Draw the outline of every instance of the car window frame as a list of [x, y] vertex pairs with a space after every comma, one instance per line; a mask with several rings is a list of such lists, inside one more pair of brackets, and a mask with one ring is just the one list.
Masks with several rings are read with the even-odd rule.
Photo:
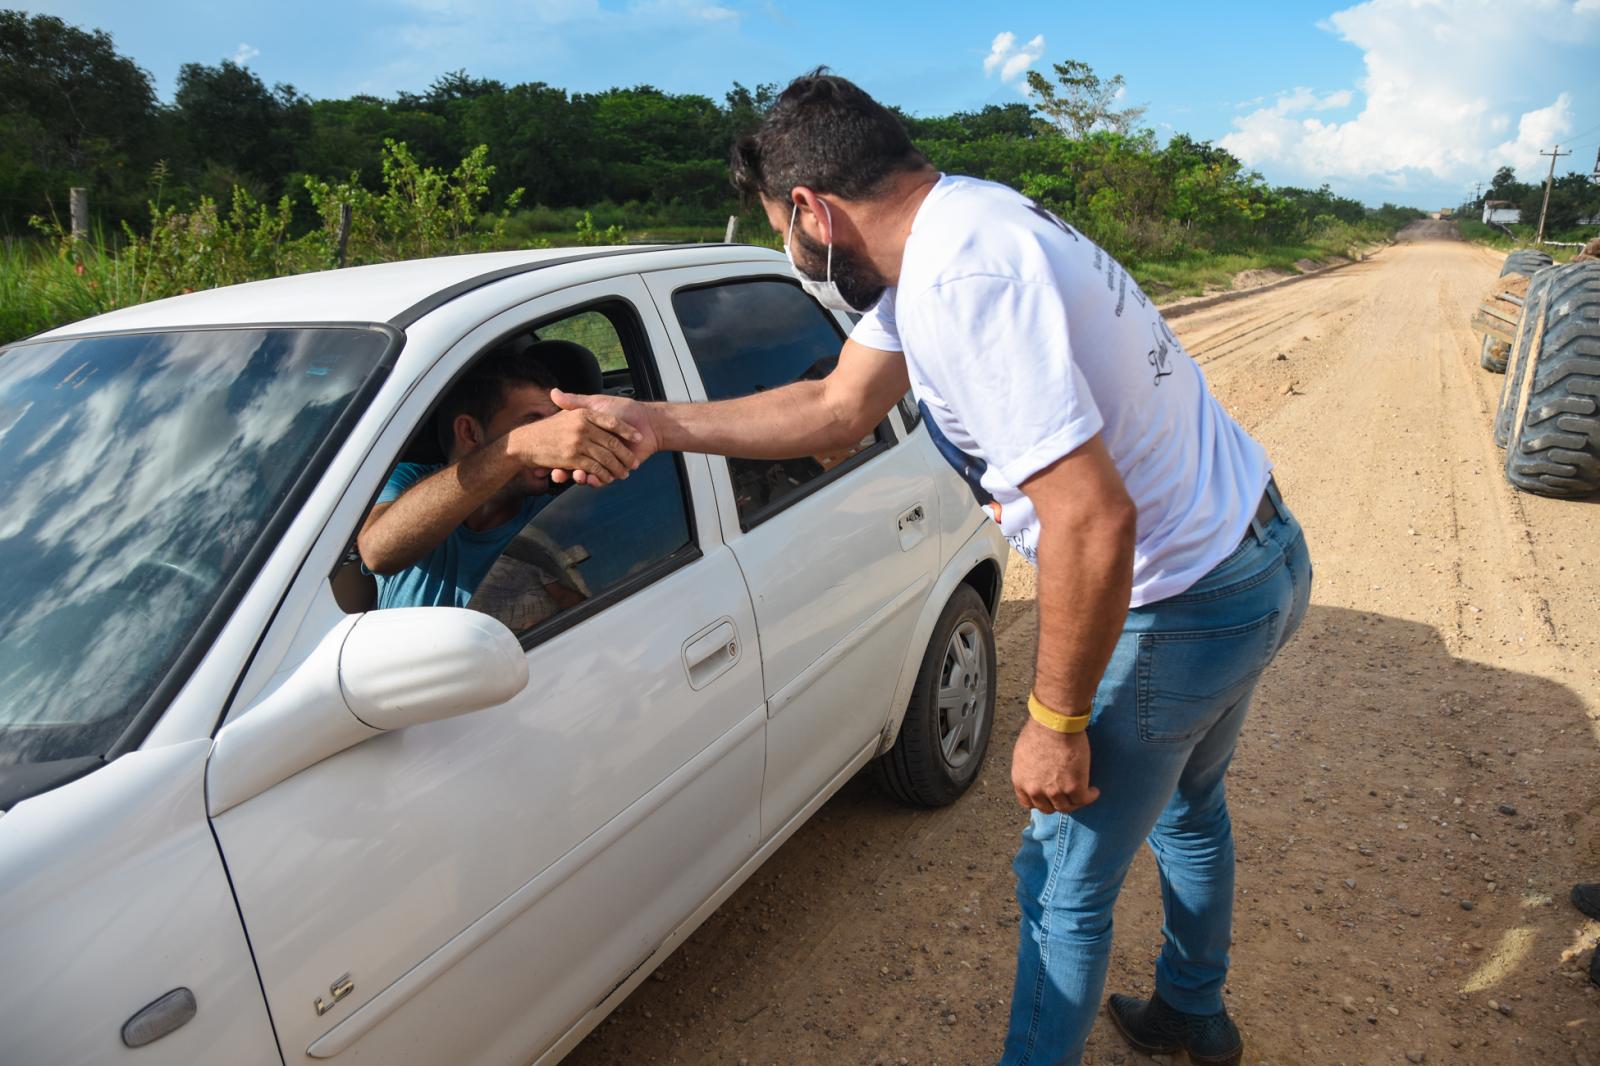
[[[676, 472], [687, 535], [686, 542], [669, 554], [582, 603], [555, 614], [523, 632], [514, 634], [527, 652], [608, 609], [703, 557], [690, 480], [682, 453], [670, 453]], [[536, 318], [519, 329], [508, 330], [501, 338], [530, 330], [536, 332], [545, 325], [592, 310], [606, 318], [616, 331], [629, 370], [635, 373], [633, 398], [649, 403], [665, 399], [657, 355], [651, 347], [639, 310], [620, 295], [574, 305], [556, 313]], [[605, 491], [574, 487], [570, 492]], [[649, 395], [638, 394], [642, 383]]]
[[[820, 490], [860, 468], [895, 447], [900, 440], [887, 415], [872, 427], [876, 442], [828, 470], [809, 480], [781, 499], [757, 509], [747, 516], [735, 506], [734, 517], [740, 531], [747, 534]], [[752, 273], [708, 281], [695, 281], [671, 286], [669, 293], [669, 308], [660, 309], [664, 317], [670, 315], [672, 325], [684, 342], [680, 364], [686, 377], [691, 374], [700, 394], [710, 400], [698, 363], [678, 318], [674, 301], [679, 293], [717, 288], [754, 282], [777, 282], [790, 286], [813, 304], [838, 337], [841, 349], [847, 337], [836, 316], [807, 293], [790, 274]], [[719, 457], [722, 474], [732, 489], [733, 475], [726, 457]]]
[[[391, 473], [415, 434], [432, 418], [438, 403], [483, 355], [506, 339], [591, 310], [602, 314], [615, 329], [630, 371], [634, 373], [634, 398], [646, 401], [665, 400], [666, 392], [660, 373], [659, 356], [651, 346], [640, 308], [623, 293], [595, 296], [521, 321], [495, 332], [436, 389], [420, 420], [414, 424], [386, 469]], [[593, 617], [704, 556], [689, 473], [682, 453], [670, 453], [676, 470], [687, 531], [686, 543], [633, 575], [578, 605], [562, 610], [525, 631], [514, 633], [525, 653]], [[381, 494], [387, 475], [372, 494], [348, 541], [353, 548], [357, 532]], [[324, 578], [329, 582], [343, 563], [343, 556]], [[596, 491], [579, 486], [566, 491]], [[649, 393], [645, 396], [638, 395], [641, 384]]]

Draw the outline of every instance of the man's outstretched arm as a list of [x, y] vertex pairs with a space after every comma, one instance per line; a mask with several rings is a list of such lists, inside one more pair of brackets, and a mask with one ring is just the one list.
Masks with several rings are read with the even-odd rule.
[[612, 414], [629, 422], [645, 436], [632, 447], [639, 459], [656, 450], [690, 451], [758, 459], [792, 458], [849, 448], [866, 436], [910, 386], [902, 353], [871, 348], [846, 340], [836, 368], [822, 380], [805, 380], [742, 398], [702, 403], [640, 403], [610, 395], [579, 396], [556, 391], [551, 396], [559, 406], [569, 409], [583, 408]]

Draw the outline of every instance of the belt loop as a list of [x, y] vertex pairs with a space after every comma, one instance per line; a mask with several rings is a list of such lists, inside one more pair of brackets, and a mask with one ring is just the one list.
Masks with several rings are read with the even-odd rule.
[[1266, 494], [1277, 514], [1280, 519], [1287, 520], [1289, 515], [1274, 477], [1270, 476], [1266, 488]]
[[1265, 529], [1258, 519], [1252, 516], [1250, 524], [1249, 534], [1254, 537], [1258, 544], [1265, 545], [1267, 541]]

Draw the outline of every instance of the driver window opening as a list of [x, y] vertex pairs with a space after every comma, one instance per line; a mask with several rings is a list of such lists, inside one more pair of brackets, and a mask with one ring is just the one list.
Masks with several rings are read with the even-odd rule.
[[[461, 524], [450, 526], [445, 500], [459, 508], [462, 482], [450, 470], [478, 447], [515, 427], [561, 415], [549, 397], [550, 388], [649, 399], [659, 395], [641, 330], [628, 307], [613, 301], [531, 324], [489, 345], [441, 394], [388, 471], [378, 498], [359, 524], [331, 581], [336, 600], [347, 613], [401, 606], [463, 606], [493, 615], [520, 636], [591, 612], [693, 555], [693, 536], [681, 460], [668, 452], [652, 456], [628, 477], [601, 488], [555, 484], [537, 471], [524, 471], [499, 488]], [[383, 528], [382, 544], [403, 543], [406, 562], [384, 556], [360, 537], [361, 529], [402, 518], [406, 521]], [[387, 505], [418, 492], [404, 512], [387, 511]]]

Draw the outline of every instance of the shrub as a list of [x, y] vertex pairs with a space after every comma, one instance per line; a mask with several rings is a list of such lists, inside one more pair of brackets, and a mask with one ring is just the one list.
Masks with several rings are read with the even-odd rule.
[[464, 251], [491, 249], [502, 245], [511, 210], [519, 203], [523, 189], [512, 191], [500, 213], [482, 214], [481, 205], [488, 197], [495, 168], [487, 164], [487, 145], [478, 145], [449, 174], [418, 164], [404, 143], [385, 138], [381, 164], [384, 191], [375, 193], [361, 185], [356, 174], [335, 186], [311, 177], [305, 181], [313, 209], [322, 222], [320, 235], [330, 259], [335, 257], [342, 205], [350, 205], [352, 215], [344, 257], [347, 263], [370, 263], [431, 256]]

